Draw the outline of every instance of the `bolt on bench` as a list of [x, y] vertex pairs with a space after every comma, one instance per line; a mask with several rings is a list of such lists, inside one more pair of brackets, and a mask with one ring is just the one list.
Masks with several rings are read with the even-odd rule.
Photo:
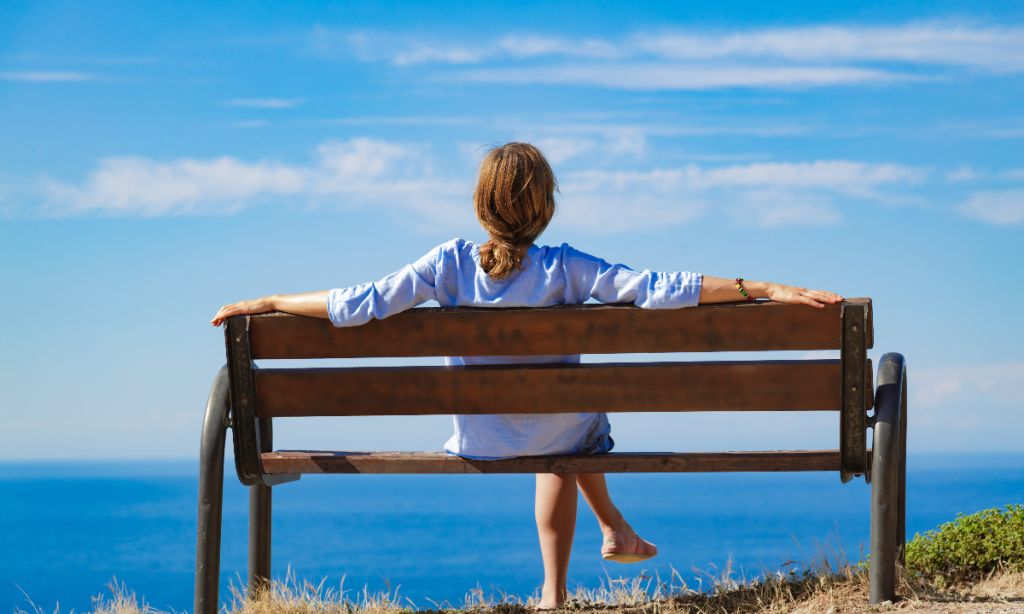
[[[872, 484], [870, 520], [870, 598], [873, 603], [894, 598], [896, 566], [905, 546], [906, 368], [902, 354], [885, 353], [878, 368], [877, 389], [872, 391], [872, 366], [865, 353], [873, 344], [871, 299], [857, 298], [820, 308], [760, 301], [653, 310], [620, 305], [585, 305], [538, 308], [417, 308], [360, 326], [336, 327], [328, 320], [279, 313], [229, 317], [225, 327], [227, 362], [215, 378], [207, 404], [201, 439], [195, 614], [217, 613], [226, 428], [231, 427], [237, 476], [250, 487], [249, 586], [254, 590], [266, 585], [270, 574], [271, 488], [307, 473], [454, 473], [836, 471], [844, 483], [861, 474]], [[294, 417], [495, 413], [553, 413], [566, 411], [615, 412], [769, 411], [828, 411], [837, 413], [839, 449], [823, 450], [674, 453], [667, 452], [537, 456], [490, 461], [469, 460], [442, 452], [273, 451], [272, 419]], [[840, 349], [840, 359], [733, 361], [309, 368], [256, 368], [255, 359], [512, 355], [600, 354]], [[867, 448], [867, 428], [873, 428], [873, 447]]]

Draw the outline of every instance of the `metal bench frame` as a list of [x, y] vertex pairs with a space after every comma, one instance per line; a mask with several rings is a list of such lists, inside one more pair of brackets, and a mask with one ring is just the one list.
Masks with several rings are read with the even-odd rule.
[[[231, 428], [238, 480], [250, 487], [248, 580], [250, 592], [266, 588], [270, 575], [272, 487], [310, 473], [621, 472], [838, 471], [842, 483], [862, 475], [872, 485], [870, 527], [870, 603], [894, 599], [897, 563], [902, 564], [905, 541], [905, 492], [907, 381], [905, 359], [898, 353], [884, 354], [878, 367], [877, 388], [872, 392], [872, 366], [865, 353], [873, 344], [871, 299], [859, 298], [820, 309], [762, 301], [698, 306], [673, 310], [644, 310], [629, 306], [584, 305], [526, 309], [418, 308], [358, 327], [335, 327], [327, 320], [278, 313], [229, 317], [225, 327], [227, 362], [215, 377], [206, 407], [201, 438], [195, 600], [196, 614], [214, 614], [218, 611], [224, 463], [227, 428]], [[833, 450], [684, 453], [621, 453], [524, 457], [495, 461], [474, 461], [438, 453], [342, 452], [273, 452], [272, 418], [321, 415], [394, 415], [557, 411], [561, 408], [575, 411], [830, 410], [839, 412], [839, 449]], [[508, 355], [840, 349], [840, 360], [762, 361], [443, 367], [296, 369], [257, 369], [255, 359], [471, 355]], [[624, 379], [635, 389], [654, 390], [641, 399], [600, 390], [600, 383]], [[565, 395], [596, 386], [599, 392], [584, 399], [585, 409], [566, 408]], [[535, 386], [514, 386], [500, 400], [473, 393], [527, 380]], [[714, 382], [727, 382], [736, 388], [721, 395]], [[873, 447], [867, 448], [867, 428], [873, 428]], [[677, 392], [682, 388], [693, 400], [683, 402]], [[356, 383], [363, 395], [350, 394]]]

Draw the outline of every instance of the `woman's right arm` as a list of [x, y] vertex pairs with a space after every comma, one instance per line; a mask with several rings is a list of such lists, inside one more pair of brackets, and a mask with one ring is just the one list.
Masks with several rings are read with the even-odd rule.
[[306, 316], [324, 318], [329, 318], [327, 308], [329, 291], [325, 290], [304, 293], [271, 295], [251, 300], [241, 301], [223, 306], [210, 321], [213, 326], [218, 326], [225, 320], [233, 315], [256, 314], [277, 311]]
[[[742, 285], [749, 295], [755, 298], [767, 298], [773, 301], [785, 303], [805, 304], [822, 309], [827, 304], [840, 302], [844, 300], [842, 296], [834, 292], [823, 290], [811, 290], [806, 288], [774, 283], [748, 280], [743, 280]], [[723, 278], [704, 275], [700, 293], [699, 304], [705, 304], [740, 301], [745, 300], [736, 288], [734, 278]]]
[[367, 282], [343, 288], [291, 294], [278, 294], [225, 305], [213, 317], [211, 324], [217, 327], [232, 315], [255, 314], [278, 311], [297, 315], [329, 319], [334, 326], [356, 326], [373, 319], [382, 319], [420, 304], [431, 299], [436, 299], [435, 287], [437, 263], [444, 249], [455, 245], [451, 241], [435, 247], [413, 263], [405, 266], [376, 282]]

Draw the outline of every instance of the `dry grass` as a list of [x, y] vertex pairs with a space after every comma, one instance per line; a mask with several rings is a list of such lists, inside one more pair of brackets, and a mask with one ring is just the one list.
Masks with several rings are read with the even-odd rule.
[[[643, 574], [629, 578], [605, 578], [597, 588], [578, 588], [566, 604], [563, 614], [734, 614], [820, 613], [935, 612], [962, 614], [977, 612], [1024, 612], [1024, 572], [999, 572], [977, 583], [941, 589], [925, 583], [912, 584], [901, 577], [896, 604], [867, 605], [867, 575], [862, 566], [843, 565], [835, 569], [826, 562], [803, 573], [778, 573], [749, 580], [742, 579], [729, 567], [718, 573], [706, 573], [707, 590], [690, 587], [675, 570], [669, 581]], [[371, 593], [365, 588], [354, 593], [348, 589], [299, 580], [290, 572], [283, 580], [276, 580], [251, 598], [245, 589], [232, 584], [228, 614], [455, 614], [532, 614], [538, 601], [537, 594], [525, 599], [508, 595], [488, 596], [479, 588], [468, 591], [461, 604], [433, 603], [427, 609], [399, 596], [397, 588]], [[101, 614], [160, 614], [159, 610], [147, 605], [123, 584], [116, 581], [110, 585], [110, 597], [94, 597], [92, 613]], [[41, 608], [34, 606], [25, 614], [45, 614]]]
[[[868, 575], [862, 566], [845, 564], [833, 565], [824, 559], [803, 572], [776, 573], [748, 580], [740, 576], [729, 566], [719, 572], [706, 572], [697, 588], [690, 587], [674, 569], [669, 580], [644, 574], [628, 578], [605, 578], [597, 589], [577, 588], [562, 613], [567, 614], [605, 614], [612, 612], [627, 614], [759, 614], [798, 613], [802, 614], [890, 612], [935, 612], [959, 614], [978, 612], [1024, 612], [1024, 572], [998, 572], [974, 584], [941, 589], [925, 583], [914, 583], [900, 577], [897, 603], [868, 606]], [[336, 588], [297, 579], [290, 571], [283, 580], [273, 581], [269, 589], [251, 596], [236, 584], [231, 587], [231, 601], [227, 609], [230, 614], [438, 614], [531, 614], [539, 596], [487, 595], [479, 588], [467, 592], [461, 604], [433, 603], [426, 609], [400, 596], [398, 588], [373, 593], [363, 589], [354, 593], [342, 584]], [[161, 614], [115, 580], [109, 587], [110, 597], [94, 597], [92, 613], [101, 614]], [[46, 614], [34, 605], [24, 614]]]
[[[709, 589], [704, 591], [688, 587], [676, 571], [668, 581], [642, 574], [631, 578], [607, 578], [595, 589], [577, 588], [562, 612], [566, 614], [595, 614], [611, 612], [626, 614], [755, 614], [797, 613], [801, 614], [891, 612], [899, 611], [963, 613], [974, 612], [1024, 612], [1024, 573], [999, 572], [974, 585], [941, 590], [924, 583], [913, 583], [901, 576], [897, 602], [868, 606], [868, 576], [863, 566], [845, 565], [834, 568], [825, 561], [802, 573], [778, 573], [750, 580], [739, 578], [730, 566], [716, 574], [707, 574]], [[488, 596], [480, 589], [470, 590], [460, 604], [432, 603], [432, 609], [424, 609], [400, 597], [397, 590], [375, 593], [361, 592], [352, 597], [341, 588], [337, 590], [310, 583], [298, 583], [290, 576], [248, 599], [243, 590], [233, 589], [233, 601], [228, 610], [233, 614], [393, 614], [417, 612], [431, 614], [460, 612], [464, 614], [531, 614], [538, 600], [538, 594], [525, 599], [508, 595]]]

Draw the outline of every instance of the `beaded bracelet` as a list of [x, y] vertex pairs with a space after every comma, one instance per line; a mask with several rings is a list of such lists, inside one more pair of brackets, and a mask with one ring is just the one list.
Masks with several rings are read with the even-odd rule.
[[755, 299], [743, 288], [742, 284], [743, 278], [737, 277], [734, 282], [738, 290], [747, 302], [752, 301]]

